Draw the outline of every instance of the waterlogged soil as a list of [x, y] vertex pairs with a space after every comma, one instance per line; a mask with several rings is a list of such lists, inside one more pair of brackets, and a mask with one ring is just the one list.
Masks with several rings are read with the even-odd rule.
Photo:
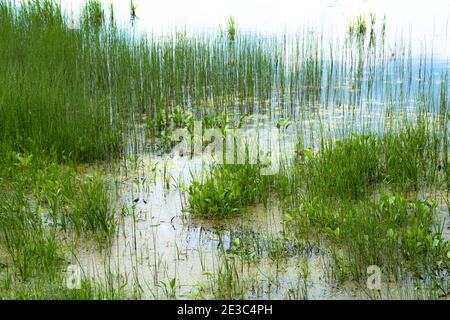
[[[217, 221], [208, 221], [189, 218], [189, 214], [184, 210], [184, 196], [178, 184], [179, 179], [187, 182], [192, 172], [202, 166], [201, 161], [184, 157], [175, 157], [171, 159], [140, 159], [140, 170], [134, 170], [121, 178], [118, 203], [124, 207], [118, 233], [109, 252], [101, 252], [94, 246], [79, 252], [77, 257], [84, 272], [97, 279], [103, 279], [108, 272], [112, 272], [124, 283], [132, 287], [137, 285], [143, 292], [143, 298], [168, 298], [165, 290], [172, 279], [176, 279], [176, 298], [214, 298], [214, 278], [224, 259], [232, 261], [242, 287], [246, 288], [244, 297], [277, 299], [288, 298], [351, 298], [351, 292], [328, 285], [326, 265], [327, 256], [321, 248], [307, 246], [298, 243], [284, 234], [281, 213], [275, 202], [266, 208], [262, 205], [249, 208], [240, 216], [232, 219]], [[299, 265], [308, 264], [308, 275], [306, 281], [299, 271]], [[307, 292], [299, 291], [307, 281]]]
[[[383, 282], [381, 290], [370, 291], [364, 283], [347, 282], [338, 284], [332, 277], [332, 263], [327, 248], [298, 242], [289, 233], [284, 231], [282, 213], [275, 199], [270, 199], [266, 208], [262, 205], [246, 208], [244, 213], [234, 218], [225, 220], [210, 220], [194, 219], [189, 215], [185, 190], [193, 176], [197, 176], [210, 165], [209, 158], [196, 155], [189, 157], [173, 153], [159, 156], [142, 148], [139, 152], [131, 150], [121, 163], [119, 173], [109, 177], [110, 193], [116, 196], [116, 211], [118, 218], [118, 232], [109, 250], [99, 250], [97, 246], [86, 245], [76, 253], [73, 261], [77, 261], [85, 274], [99, 281], [104, 281], [112, 274], [119, 285], [139, 291], [144, 299], [185, 298], [224, 298], [216, 295], [221, 276], [230, 270], [234, 283], [234, 298], [265, 299], [340, 299], [409, 298], [426, 297], [426, 293], [412, 292], [413, 283], [399, 286], [394, 283]], [[289, 127], [284, 130], [273, 130], [273, 125], [260, 123], [262, 117], [252, 116], [245, 126], [249, 130], [269, 130], [261, 136], [265, 142], [276, 142], [283, 154], [292, 154], [296, 134]], [[440, 206], [437, 215], [437, 223], [444, 224], [444, 235], [449, 240], [450, 230], [448, 208]]]

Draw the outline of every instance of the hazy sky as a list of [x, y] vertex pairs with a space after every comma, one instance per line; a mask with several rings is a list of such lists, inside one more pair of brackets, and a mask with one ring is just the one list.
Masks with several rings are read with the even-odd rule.
[[[426, 41], [428, 46], [432, 46], [446, 56], [450, 49], [448, 36], [450, 13], [450, 0], [134, 0], [137, 6], [137, 14], [140, 20], [140, 26], [148, 31], [159, 32], [169, 30], [175, 26], [186, 26], [190, 30], [210, 28], [217, 28], [221, 25], [225, 24], [229, 16], [234, 16], [240, 29], [244, 29], [262, 32], [270, 32], [295, 31], [306, 26], [317, 26], [328, 32], [332, 29], [336, 34], [345, 29], [349, 20], [360, 14], [375, 13], [379, 21], [386, 15], [391, 36], [397, 31], [401, 31], [411, 34], [413, 42], [418, 41]], [[129, 0], [102, 0], [105, 4], [114, 3], [115, 12], [121, 22], [125, 23], [129, 21]], [[61, 0], [64, 5], [68, 7], [79, 8], [83, 0]]]

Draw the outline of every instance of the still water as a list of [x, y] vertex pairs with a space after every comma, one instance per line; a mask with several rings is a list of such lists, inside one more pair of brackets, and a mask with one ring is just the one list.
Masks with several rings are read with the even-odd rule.
[[[337, 288], [329, 277], [330, 271], [326, 252], [320, 248], [297, 242], [283, 234], [282, 215], [275, 200], [268, 208], [258, 207], [249, 208], [243, 217], [218, 224], [205, 221], [190, 221], [185, 209], [186, 200], [179, 185], [188, 185], [192, 174], [206, 166], [201, 159], [155, 154], [147, 150], [123, 158], [119, 172], [110, 176], [111, 187], [118, 194], [117, 208], [122, 211], [120, 229], [110, 253], [106, 255], [88, 246], [78, 252], [77, 259], [87, 273], [99, 277], [111, 271], [128, 284], [137, 285], [146, 298], [165, 298], [170, 281], [176, 278], [177, 296], [183, 298], [212, 298], [214, 289], [209, 289], [223, 264], [221, 250], [233, 250], [233, 240], [246, 241], [252, 257], [259, 260], [258, 265], [239, 261], [233, 268], [250, 289], [244, 297], [251, 298], [346, 298], [365, 296], [350, 285]], [[411, 44], [415, 55], [432, 53], [435, 58], [436, 83], [431, 91], [439, 90], [439, 73], [448, 69], [450, 1], [440, 0], [421, 1], [353, 0], [327, 0], [311, 1], [277, 0], [219, 1], [197, 0], [188, 1], [178, 0], [155, 1], [135, 0], [137, 21], [134, 27], [140, 32], [159, 35], [184, 27], [189, 33], [218, 32], [231, 16], [235, 17], [239, 32], [257, 33], [267, 35], [293, 34], [307, 30], [321, 31], [326, 39], [343, 39], [350, 20], [359, 15], [375, 14], [379, 25], [386, 18], [388, 43], [393, 44], [398, 39]], [[345, 103], [333, 104], [321, 97], [318, 102], [331, 108], [323, 108], [321, 117], [332, 127], [333, 122], [344, 118], [346, 109], [357, 110]], [[375, 92], [375, 99], [361, 99], [360, 120], [383, 113], [383, 106], [371, 108], [383, 102], [381, 98], [384, 88], [380, 86], [380, 92]], [[128, 0], [102, 0], [106, 6], [112, 2], [117, 21], [125, 28], [130, 26], [130, 8]], [[79, 14], [80, 1], [67, 0], [61, 2], [64, 8], [75, 15]], [[310, 124], [313, 132], [318, 123], [315, 118], [302, 118], [303, 123]], [[263, 122], [271, 129], [277, 116], [276, 109], [271, 118]], [[260, 124], [261, 120], [253, 121], [251, 114], [243, 128]], [[349, 91], [349, 86], [341, 84], [334, 92]], [[283, 263], [274, 254], [280, 251], [286, 252]], [[422, 79], [411, 78], [413, 91]], [[400, 91], [405, 85], [399, 79], [393, 78]], [[300, 266], [308, 265], [308, 278], [303, 274]], [[417, 75], [417, 65], [413, 62], [412, 74]], [[384, 80], [375, 77], [375, 82], [384, 84]], [[410, 105], [406, 105], [402, 111], [407, 111]], [[404, 297], [400, 291], [395, 297]], [[272, 139], [283, 140], [277, 136]]]

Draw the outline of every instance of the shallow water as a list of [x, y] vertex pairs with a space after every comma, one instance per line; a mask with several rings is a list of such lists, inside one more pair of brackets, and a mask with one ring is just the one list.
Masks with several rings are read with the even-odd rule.
[[[255, 299], [342, 299], [365, 298], [418, 298], [403, 286], [397, 288], [394, 283], [385, 283], [382, 292], [375, 295], [362, 284], [350, 282], [338, 285], [332, 277], [332, 267], [326, 245], [313, 246], [306, 243], [300, 243], [284, 231], [282, 213], [275, 199], [271, 199], [267, 208], [261, 205], [247, 208], [244, 214], [238, 217], [219, 221], [213, 221], [191, 218], [186, 209], [186, 196], [181, 186], [189, 185], [192, 175], [197, 176], [212, 163], [199, 156], [180, 156], [176, 153], [158, 155], [151, 151], [143, 151], [137, 155], [125, 157], [120, 164], [120, 174], [110, 175], [110, 185], [112, 192], [118, 195], [116, 206], [120, 221], [118, 234], [109, 253], [99, 251], [94, 247], [82, 250], [76, 254], [82, 268], [89, 275], [101, 280], [110, 271], [131, 288], [138, 286], [142, 292], [144, 299], [167, 298], [166, 288], [172, 279], [176, 279], [176, 298], [213, 298], [215, 279], [224, 262], [224, 257], [233, 262], [233, 269], [244, 293], [244, 297]], [[268, 139], [283, 148], [285, 156], [293, 150], [296, 134], [292, 132], [281, 132], [273, 129], [273, 121], [252, 116], [243, 126], [244, 130], [251, 131], [257, 127], [263, 138]], [[445, 226], [444, 235], [448, 240], [449, 230], [448, 210], [441, 205], [437, 222]], [[306, 262], [307, 268], [306, 275], [302, 271]], [[240, 244], [236, 247], [234, 243], [237, 239]], [[412, 283], [406, 287], [414, 288]]]
[[[171, 279], [176, 278], [178, 298], [190, 298], [197, 297], [216, 274], [222, 258], [228, 255], [236, 264], [236, 268], [243, 282], [251, 288], [246, 291], [245, 296], [249, 298], [269, 298], [273, 299], [292, 298], [350, 298], [349, 292], [343, 288], [339, 289], [328, 283], [326, 272], [326, 253], [318, 247], [310, 247], [287, 238], [283, 233], [281, 213], [275, 203], [266, 208], [259, 206], [248, 208], [245, 214], [240, 217], [218, 222], [191, 219], [183, 212], [182, 197], [179, 190], [174, 187], [172, 181], [168, 190], [162, 173], [166, 167], [167, 175], [173, 177], [183, 177], [202, 163], [176, 157], [172, 159], [143, 159], [140, 175], [129, 174], [121, 180], [119, 204], [129, 209], [123, 215], [118, 234], [109, 254], [101, 253], [93, 247], [76, 254], [84, 272], [101, 280], [106, 271], [112, 271], [124, 282], [130, 285], [136, 285], [136, 280], [142, 289], [144, 298], [165, 298], [161, 283], [168, 284]], [[299, 274], [298, 267], [303, 263], [304, 259], [308, 262], [309, 270], [307, 293], [294, 292], [304, 280]], [[237, 239], [247, 244], [245, 254], [226, 252], [233, 247], [233, 242]], [[278, 258], [273, 256], [280, 252], [281, 247], [285, 256]], [[203, 298], [211, 298], [209, 290]]]
[[[261, 206], [248, 208], [243, 216], [225, 221], [215, 222], [192, 219], [186, 209], [184, 192], [180, 186], [188, 185], [192, 175], [198, 174], [211, 163], [197, 154], [191, 159], [187, 156], [156, 152], [140, 127], [137, 141], [127, 145], [117, 173], [110, 176], [111, 194], [117, 194], [116, 206], [120, 221], [118, 234], [109, 253], [99, 252], [95, 247], [81, 250], [76, 255], [86, 273], [101, 279], [109, 270], [128, 286], [138, 286], [146, 298], [167, 298], [167, 285], [176, 278], [176, 297], [181, 298], [213, 298], [215, 278], [223, 267], [224, 257], [233, 263], [233, 271], [248, 298], [296, 299], [404, 297], [410, 294], [387, 288], [383, 288], [381, 296], [372, 297], [361, 284], [352, 283], [336, 286], [330, 276], [327, 246], [317, 247], [297, 242], [284, 233], [281, 213], [274, 198], [267, 209]], [[413, 51], [410, 57], [398, 57], [400, 49], [391, 47], [386, 65], [365, 63], [360, 73], [331, 73], [329, 79], [321, 81], [322, 88], [316, 96], [306, 98], [302, 96], [309, 83], [302, 83], [291, 96], [274, 92], [267, 111], [263, 108], [232, 110], [236, 118], [245, 113], [244, 131], [254, 137], [258, 134], [260, 145], [269, 148], [276, 146], [286, 160], [293, 156], [297, 135], [302, 135], [307, 148], [317, 149], [320, 132], [337, 139], [346, 129], [360, 133], [371, 131], [382, 132], [391, 118], [414, 123], [418, 108], [416, 99], [425, 76], [434, 76], [427, 93], [438, 94], [441, 75], [448, 70], [448, 44], [447, 37], [450, 3], [446, 1], [365, 1], [303, 1], [251, 2], [224, 1], [214, 3], [203, 1], [174, 1], [156, 2], [136, 1], [138, 9], [137, 31], [158, 33], [171, 31], [176, 27], [187, 27], [190, 32], [216, 32], [219, 26], [225, 24], [229, 16], [235, 16], [239, 27], [245, 32], [293, 34], [300, 29], [304, 30], [309, 28], [321, 30], [326, 37], [342, 39], [347, 29], [348, 21], [360, 13], [376, 13], [378, 24], [386, 14], [391, 44], [406, 30], [410, 34]], [[116, 13], [122, 25], [129, 25], [128, 2], [115, 0]], [[422, 74], [419, 55], [433, 53], [433, 68]], [[441, 206], [439, 216], [445, 226], [444, 235], [449, 237], [448, 210]], [[277, 122], [287, 118], [289, 125], [284, 129], [276, 129]], [[79, 1], [61, 1], [67, 7], [78, 8]], [[234, 248], [237, 239], [246, 246]], [[324, 71], [330, 63], [324, 58]], [[411, 64], [410, 70], [403, 66], [403, 62]], [[200, 119], [202, 114], [196, 114], [197, 110], [190, 110]], [[392, 97], [386, 98], [387, 87]], [[302, 274], [302, 265], [308, 270]], [[432, 109], [426, 116], [433, 116]], [[387, 99], [392, 104], [387, 108]]]

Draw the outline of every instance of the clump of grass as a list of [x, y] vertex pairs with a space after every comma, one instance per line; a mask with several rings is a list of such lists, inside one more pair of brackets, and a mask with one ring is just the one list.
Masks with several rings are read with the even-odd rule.
[[298, 237], [304, 237], [321, 235], [326, 237], [333, 247], [342, 251], [334, 256], [337, 268], [346, 268], [345, 280], [366, 280], [366, 268], [371, 265], [376, 265], [383, 269], [389, 276], [397, 277], [400, 270], [402, 276], [406, 275], [407, 269], [423, 276], [432, 273], [431, 269], [436, 270], [447, 267], [443, 263], [450, 248], [449, 242], [444, 239], [438, 229], [434, 229], [433, 206], [425, 201], [410, 201], [399, 195], [394, 196], [384, 196], [378, 201], [368, 203], [360, 202], [356, 204], [349, 202], [342, 203], [337, 210], [323, 202], [317, 197], [311, 200], [303, 199], [298, 208], [289, 212], [286, 217], [290, 224], [294, 226]]
[[[92, 69], [91, 61], [102, 59], [100, 55], [89, 48], [91, 44], [83, 43], [82, 31], [69, 29], [59, 6], [51, 0], [44, 1], [33, 1], [18, 7], [2, 0], [2, 9], [0, 13], [0, 40], [3, 45], [0, 49], [0, 59], [4, 62], [0, 68], [0, 142], [9, 144], [18, 151], [25, 150], [34, 154], [43, 154], [54, 153], [63, 161], [70, 159], [83, 161], [108, 158], [113, 153], [118, 151], [120, 136], [120, 132], [111, 126], [109, 114], [105, 112], [106, 100], [89, 91], [99, 88], [98, 83], [94, 85], [86, 74], [86, 70]], [[91, 23], [99, 24], [98, 5], [91, 1], [86, 12]]]
[[213, 298], [216, 299], [230, 300], [235, 299], [243, 299], [245, 296], [245, 285], [242, 280], [238, 270], [237, 262], [235, 258], [225, 256], [221, 258], [221, 262], [214, 277], [213, 282], [213, 287], [217, 289], [213, 291]]
[[111, 239], [115, 231], [115, 219], [113, 210], [110, 207], [110, 199], [105, 190], [105, 183], [103, 177], [99, 175], [91, 175], [80, 186], [80, 191], [75, 199], [76, 203], [71, 218], [76, 229], [80, 233], [91, 234], [99, 237], [99, 242], [112, 240]]
[[376, 137], [369, 135], [358, 135], [354, 134], [352, 138], [340, 141], [329, 141], [319, 153], [307, 161], [303, 178], [306, 182], [306, 186], [311, 194], [326, 197], [336, 198], [340, 197], [352, 199], [359, 199], [367, 196], [372, 186], [381, 181], [380, 144]]
[[[367, 24], [366, 19], [364, 15], [359, 15], [354, 19], [356, 20], [351, 21], [348, 26], [348, 34], [351, 36], [356, 36], [359, 38], [364, 38], [366, 34], [367, 30]], [[371, 15], [371, 21], [374, 21], [375, 16]]]
[[[105, 183], [102, 175], [86, 176], [79, 174], [75, 168], [57, 163], [51, 159], [13, 152], [8, 146], [2, 145], [0, 157], [0, 253], [5, 267], [0, 269], [0, 296], [14, 299], [33, 298], [92, 298], [111, 297], [98, 286], [91, 286], [90, 281], [79, 291], [71, 291], [65, 287], [64, 269], [67, 265], [65, 259], [69, 249], [76, 245], [76, 237], [71, 237], [72, 234], [86, 238], [93, 237], [101, 247], [109, 245], [115, 230], [114, 217], [110, 208], [110, 200], [105, 189]], [[113, 289], [110, 293], [119, 292]]]
[[416, 128], [408, 127], [400, 132], [387, 135], [382, 139], [385, 158], [386, 179], [390, 185], [399, 190], [404, 191], [410, 191], [408, 190], [418, 191], [429, 182], [433, 182], [435, 176], [438, 170], [441, 149], [439, 139], [435, 134], [428, 132], [425, 127], [421, 126]]
[[[442, 235], [442, 228], [436, 225], [434, 214], [436, 210], [435, 204], [425, 200], [409, 199], [412, 191], [417, 192], [440, 187], [446, 173], [440, 170], [442, 157], [445, 157], [445, 143], [423, 123], [416, 126], [409, 125], [397, 132], [389, 130], [382, 135], [353, 135], [349, 138], [338, 141], [330, 141], [322, 144], [322, 149], [315, 154], [308, 150], [297, 150], [299, 158], [281, 172], [282, 180], [278, 179], [285, 202], [285, 222], [292, 227], [298, 239], [316, 239], [325, 237], [331, 248], [332, 257], [335, 263], [335, 274], [338, 279], [363, 281], [367, 277], [366, 268], [371, 265], [376, 265], [383, 269], [383, 273], [399, 281], [404, 280], [411, 271], [417, 277], [425, 277], [437, 283], [446, 279], [441, 272], [448, 267], [449, 242]], [[299, 142], [298, 147], [302, 148], [303, 144]]]
[[110, 272], [105, 275], [106, 280], [91, 279], [86, 276], [82, 276], [80, 288], [68, 288], [66, 282], [64, 268], [61, 267], [50, 280], [46, 275], [27, 281], [22, 281], [17, 279], [12, 272], [0, 273], [0, 293], [3, 299], [26, 300], [129, 300], [142, 298], [139, 291], [135, 289], [128, 291], [127, 284], [116, 275]]
[[[381, 136], [372, 134], [364, 135], [353, 134], [350, 138], [335, 141], [329, 140], [323, 144], [322, 149], [315, 155], [309, 154], [308, 160], [298, 164], [302, 167], [296, 169], [300, 173], [293, 175], [300, 179], [310, 195], [328, 198], [352, 199], [356, 200], [365, 198], [371, 195], [375, 189], [383, 182], [391, 189], [404, 192], [421, 190], [426, 187], [435, 185], [435, 181], [445, 179], [441, 169], [440, 159], [445, 156], [445, 143], [434, 133], [429, 131], [423, 126], [408, 126], [398, 132], [387, 132]], [[303, 153], [304, 149], [296, 152]]]
[[449, 144], [450, 138], [449, 126], [450, 128], [450, 99], [448, 99], [448, 75], [446, 72], [441, 81], [440, 96], [439, 111], [441, 122], [442, 144], [443, 152], [442, 159], [441, 168], [444, 172], [445, 178], [445, 183], [446, 189], [450, 191], [450, 157], [449, 152], [450, 148]]
[[96, 0], [89, 0], [83, 8], [83, 21], [85, 22], [86, 26], [87, 29], [92, 28], [96, 30], [100, 30], [105, 20], [105, 16], [104, 12], [103, 7], [100, 1]]
[[101, 174], [81, 175], [72, 167], [58, 164], [47, 158], [35, 157], [31, 155], [15, 153], [6, 147], [3, 155], [0, 159], [0, 173], [4, 183], [5, 193], [9, 193], [11, 189], [17, 191], [17, 197], [21, 198], [25, 207], [35, 207], [40, 219], [55, 228], [65, 231], [74, 232], [79, 236], [89, 236], [94, 235], [99, 237], [99, 243], [103, 243], [105, 239], [110, 239], [114, 233], [115, 228], [114, 215], [110, 205], [110, 199], [105, 188], [104, 178]]
[[0, 198], [1, 202], [0, 213], [0, 243], [2, 248], [6, 251], [11, 262], [13, 270], [17, 272], [22, 280], [27, 280], [32, 277], [44, 274], [55, 274], [58, 270], [59, 265], [62, 257], [62, 253], [55, 230], [47, 229], [44, 224], [39, 210], [33, 210], [27, 206], [25, 201], [20, 194], [9, 194], [7, 199], [4, 195]]
[[241, 164], [227, 164], [215, 166], [200, 179], [194, 179], [188, 189], [190, 210], [194, 216], [216, 218], [224, 218], [243, 213], [245, 207], [261, 202], [267, 201], [270, 191], [269, 181], [267, 177], [260, 174], [260, 165]]

